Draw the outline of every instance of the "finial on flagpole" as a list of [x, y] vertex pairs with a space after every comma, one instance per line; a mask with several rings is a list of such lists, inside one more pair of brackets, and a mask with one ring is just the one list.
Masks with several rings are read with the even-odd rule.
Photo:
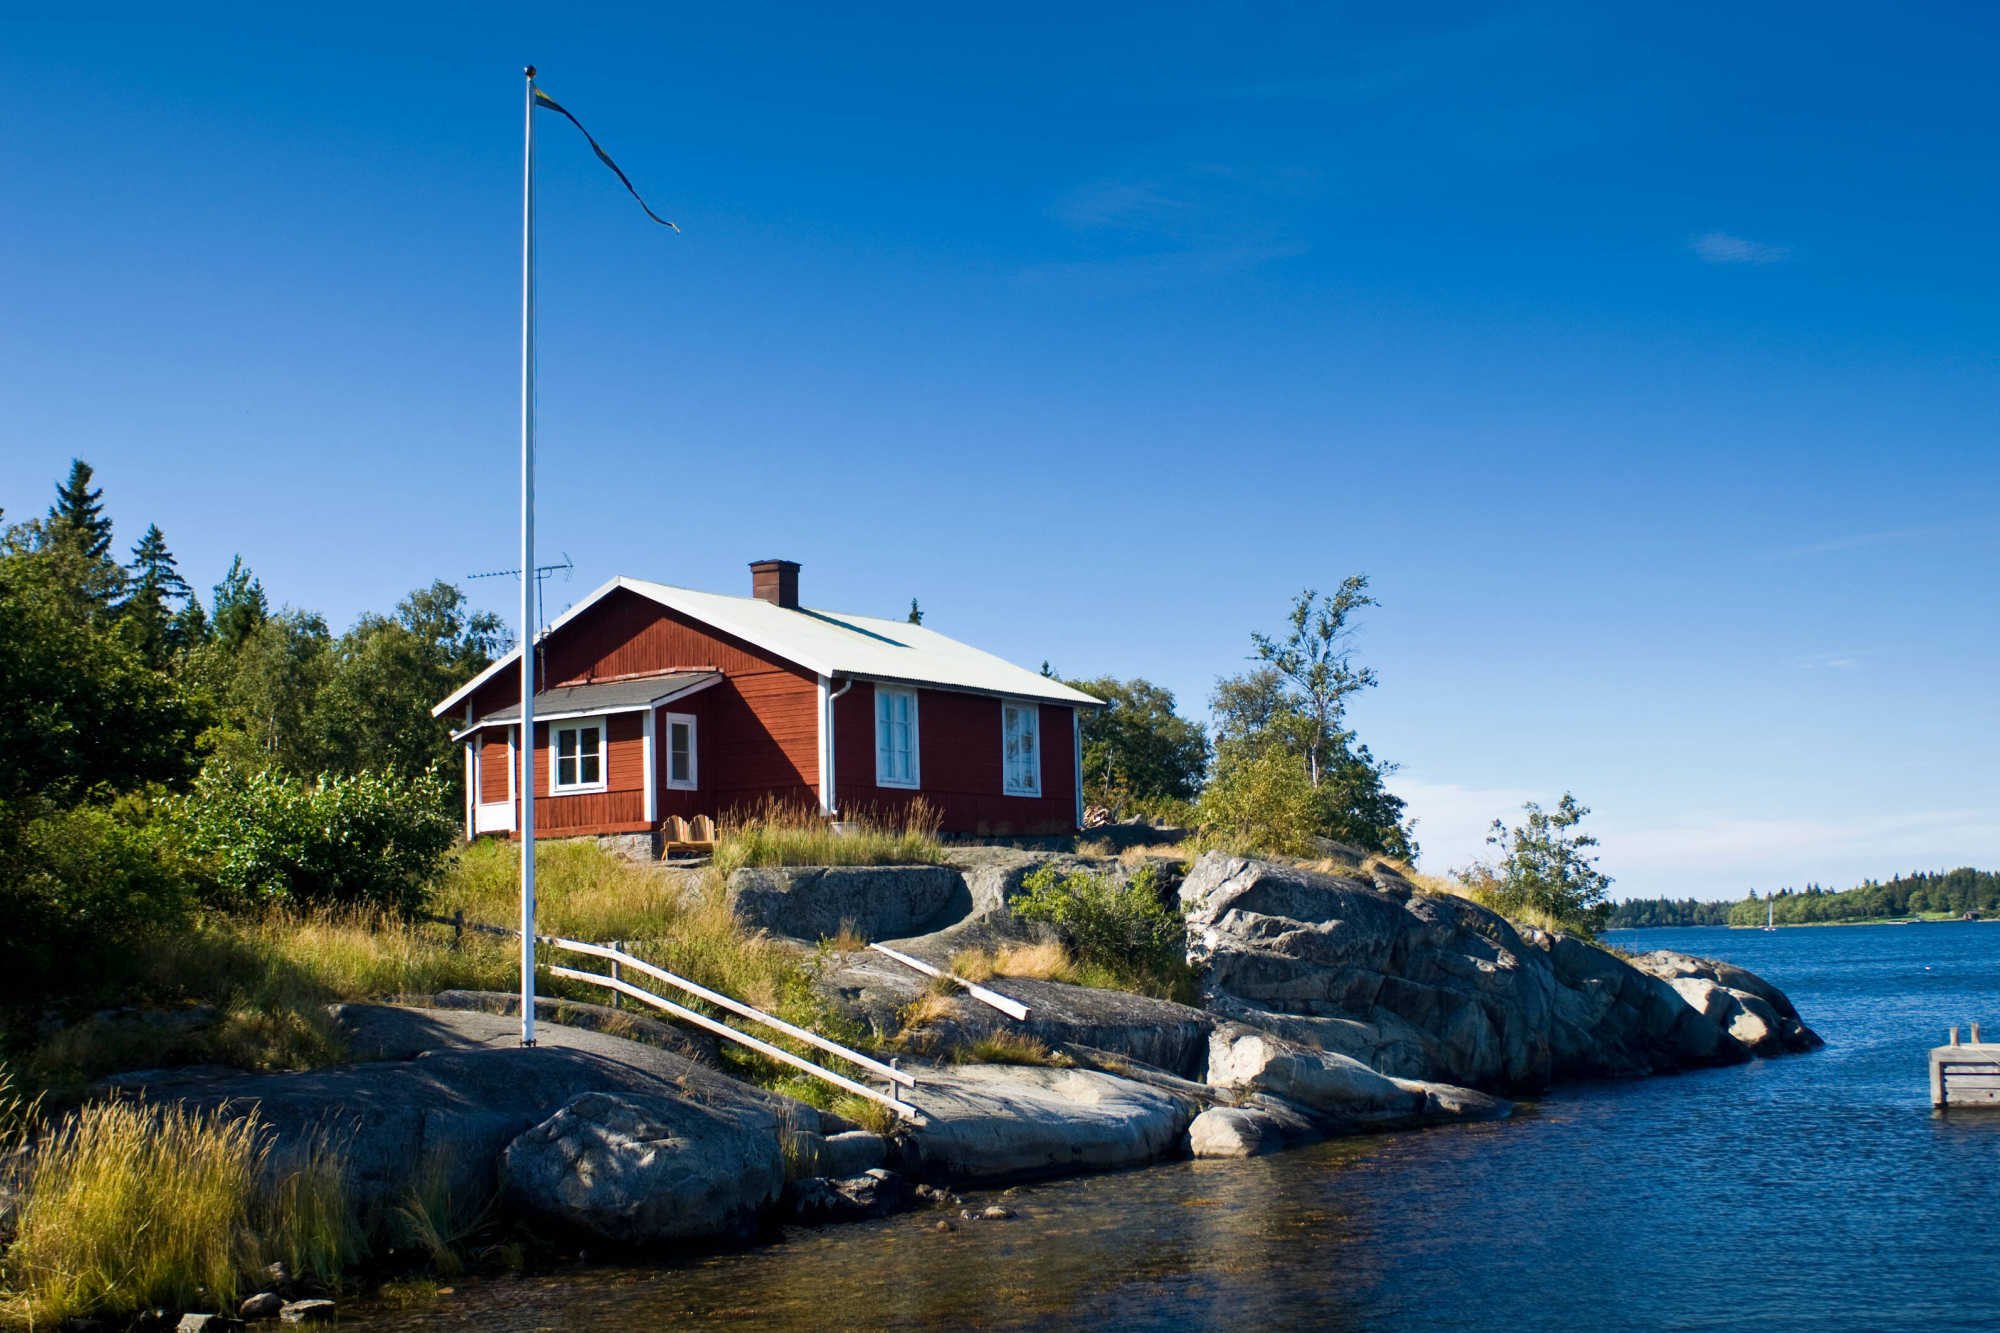
[[524, 76], [532, 80], [536, 75], [536, 67], [532, 65], [524, 66]]

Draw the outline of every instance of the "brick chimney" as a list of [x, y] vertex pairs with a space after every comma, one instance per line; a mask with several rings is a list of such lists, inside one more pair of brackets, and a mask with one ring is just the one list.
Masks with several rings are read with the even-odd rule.
[[791, 560], [767, 559], [751, 562], [750, 566], [753, 577], [753, 597], [787, 609], [799, 609], [798, 579], [800, 564]]

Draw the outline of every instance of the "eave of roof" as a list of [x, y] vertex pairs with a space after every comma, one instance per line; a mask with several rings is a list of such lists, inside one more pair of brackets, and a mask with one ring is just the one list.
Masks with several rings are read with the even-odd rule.
[[[754, 598], [731, 597], [622, 577], [608, 581], [549, 625], [545, 638], [621, 587], [826, 678], [847, 677], [893, 681], [1080, 707], [1102, 707], [1103, 701], [916, 624], [804, 608], [790, 609]], [[439, 704], [432, 712], [441, 717], [519, 658], [518, 646]]]
[[[719, 682], [724, 677], [717, 670], [675, 672], [626, 680], [559, 687], [537, 692], [535, 714], [538, 721], [557, 721], [573, 718], [643, 711], [690, 696]], [[518, 700], [480, 718], [453, 735], [455, 740], [488, 726], [518, 723], [522, 712]]]

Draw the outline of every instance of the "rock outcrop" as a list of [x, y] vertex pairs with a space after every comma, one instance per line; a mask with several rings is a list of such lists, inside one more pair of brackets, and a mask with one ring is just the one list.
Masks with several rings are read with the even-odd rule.
[[765, 1108], [746, 1104], [723, 1105], [675, 1097], [591, 1092], [581, 1095], [507, 1145], [501, 1162], [505, 1197], [516, 1207], [567, 1228], [622, 1245], [651, 1247], [686, 1238], [749, 1237], [781, 1198], [786, 1180], [775, 1117]]
[[1758, 976], [1732, 964], [1661, 950], [1638, 956], [1631, 961], [1634, 967], [1667, 982], [1690, 1006], [1760, 1056], [1815, 1048], [1824, 1043], [1804, 1024], [1786, 995]]
[[893, 939], [935, 930], [965, 917], [974, 905], [963, 874], [951, 866], [838, 866], [830, 867], [748, 867], [730, 873], [726, 890], [731, 911], [747, 925], [808, 942], [837, 936], [846, 928], [870, 940]]
[[[1023, 1034], [1057, 1049], [1076, 1044], [1135, 1060], [1184, 1077], [1199, 1078], [1206, 1059], [1208, 1035], [1215, 1017], [1197, 1008], [1151, 997], [1030, 978], [996, 977], [983, 984], [1029, 1007], [1028, 1019], [1022, 1023], [963, 995], [943, 998], [943, 1013], [929, 1024], [924, 1035], [929, 1054], [944, 1056], [992, 1031]], [[829, 999], [885, 1039], [900, 1034], [904, 1009], [932, 988], [932, 979], [877, 952], [862, 951], [834, 956], [818, 975], [817, 986]], [[941, 968], [949, 966], [950, 952], [932, 940], [898, 941], [896, 947]]]
[[455, 1199], [485, 1199], [497, 1188], [499, 1159], [509, 1144], [587, 1092], [626, 1097], [680, 1096], [726, 1112], [775, 1120], [781, 1115], [807, 1130], [835, 1129], [813, 1108], [764, 1091], [667, 1050], [581, 1029], [551, 1025], [539, 1029], [536, 1049], [521, 1048], [517, 1021], [488, 1013], [347, 1004], [337, 1008], [339, 1027], [350, 1050], [365, 1052], [370, 1060], [300, 1073], [226, 1075], [171, 1085], [174, 1098], [195, 1107], [257, 1112], [276, 1134], [275, 1166], [282, 1168], [285, 1154], [322, 1138], [336, 1142], [347, 1161], [350, 1203], [364, 1219], [401, 1204], [417, 1174], [435, 1171], [440, 1186]]
[[[1484, 1089], [1536, 1089], [1564, 1077], [1624, 1076], [1740, 1061], [1760, 1051], [1806, 1049], [1817, 1040], [1803, 1027], [1786, 1030], [1776, 989], [1735, 968], [1686, 977], [1722, 988], [1729, 1000], [1700, 1008], [1660, 974], [1634, 966], [1605, 950], [1561, 934], [1519, 929], [1469, 900], [1421, 895], [1394, 874], [1362, 880], [1211, 853], [1196, 863], [1179, 890], [1188, 918], [1191, 960], [1204, 968], [1206, 1006], [1213, 1011], [1355, 1060], [1384, 1074]], [[1750, 1036], [1758, 1002], [1776, 1016], [1777, 1039], [1760, 1046], [1733, 1034], [1738, 1024]]]
[[922, 1173], [939, 1178], [988, 1181], [1057, 1175], [1135, 1165], [1178, 1154], [1200, 1102], [1164, 1089], [1092, 1070], [1020, 1066], [971, 1065], [926, 1072], [912, 1098], [927, 1118], [911, 1132]]

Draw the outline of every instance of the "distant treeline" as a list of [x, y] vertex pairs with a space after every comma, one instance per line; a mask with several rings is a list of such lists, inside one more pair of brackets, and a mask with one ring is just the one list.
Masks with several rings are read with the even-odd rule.
[[1785, 889], [1761, 898], [1754, 890], [1742, 901], [1703, 901], [1692, 899], [1634, 899], [1613, 904], [1609, 926], [1614, 929], [1668, 926], [1763, 925], [1768, 917], [1780, 925], [1859, 921], [1945, 913], [1956, 917], [1971, 912], [1983, 917], [2000, 916], [2000, 873], [1961, 868], [1945, 872], [1918, 872], [1839, 891], [1811, 884], [1803, 890]]

